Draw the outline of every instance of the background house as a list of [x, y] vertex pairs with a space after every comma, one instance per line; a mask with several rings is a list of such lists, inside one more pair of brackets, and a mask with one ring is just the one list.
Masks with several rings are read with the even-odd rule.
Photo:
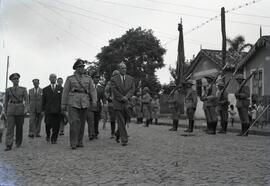
[[[252, 100], [253, 103], [257, 103], [261, 100], [265, 105], [269, 104], [270, 100], [270, 82], [269, 84], [270, 76], [270, 37], [269, 35], [267, 36], [263, 36], [260, 38], [258, 40], [253, 46], [245, 57], [240, 61], [240, 65], [243, 70], [244, 76], [247, 77], [254, 71], [258, 71], [255, 74], [248, 83], [250, 87]], [[265, 121], [269, 122], [270, 120], [270, 109], [268, 109], [268, 111], [265, 115], [264, 117]]]

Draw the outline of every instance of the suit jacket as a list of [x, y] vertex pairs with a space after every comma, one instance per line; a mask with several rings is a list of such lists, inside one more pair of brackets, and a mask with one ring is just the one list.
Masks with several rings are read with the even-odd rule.
[[[125, 81], [123, 82], [120, 75], [118, 75], [111, 78], [111, 83], [113, 95], [113, 105], [115, 110], [121, 110], [130, 105], [130, 100], [133, 95], [135, 91], [135, 85], [133, 77], [129, 76], [130, 75], [125, 75]], [[123, 98], [125, 97], [129, 100], [125, 102]]]
[[35, 92], [35, 88], [33, 88], [29, 90], [29, 112], [34, 112], [41, 113], [42, 109], [42, 92], [43, 92], [41, 88], [38, 88], [37, 93], [36, 95]]
[[63, 89], [64, 88], [57, 85], [56, 86], [54, 91], [52, 90], [51, 85], [49, 85], [43, 89], [42, 102], [42, 110], [45, 111], [46, 114], [50, 113], [59, 114], [61, 113], [61, 101]]

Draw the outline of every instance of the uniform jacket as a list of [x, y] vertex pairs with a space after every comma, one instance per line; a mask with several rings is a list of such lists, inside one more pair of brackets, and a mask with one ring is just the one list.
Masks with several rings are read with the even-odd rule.
[[214, 85], [208, 85], [206, 88], [204, 96], [207, 99], [203, 101], [203, 108], [208, 107], [216, 107], [217, 105], [217, 96], [216, 98], [217, 87]]
[[[91, 105], [90, 104], [91, 101], [96, 103], [97, 101], [97, 93], [94, 87], [94, 85], [91, 77], [89, 76], [84, 75], [84, 74], [80, 76], [77, 74], [75, 74], [68, 77], [67, 78], [65, 82], [62, 98], [62, 100], [61, 105], [66, 106], [78, 108], [87, 108]], [[79, 82], [80, 80], [81, 84]], [[82, 83], [83, 87], [81, 85]]]
[[[131, 76], [127, 75], [125, 75], [125, 82], [122, 81], [121, 76], [122, 75], [118, 75], [111, 78], [112, 87], [113, 97], [113, 103], [114, 109], [119, 110], [121, 110], [130, 105], [130, 100], [133, 95], [135, 91], [135, 85], [134, 80]], [[123, 97], [126, 97], [129, 101], [125, 102], [123, 101]]]
[[181, 105], [180, 100], [180, 92], [177, 90], [174, 91], [173, 89], [174, 92], [169, 94], [171, 95], [168, 97], [169, 108], [172, 109], [176, 109], [177, 111], [180, 107], [180, 103]]
[[236, 92], [238, 93], [235, 93], [235, 96], [237, 100], [236, 101], [236, 106], [237, 108], [241, 108], [245, 107], [248, 108], [249, 106], [249, 104], [250, 90], [248, 86], [244, 86], [239, 93], [239, 91]]
[[197, 95], [196, 91], [191, 88], [190, 88], [186, 90], [185, 99], [185, 105], [187, 109], [190, 108], [196, 109], [197, 105]]
[[29, 90], [29, 112], [34, 112], [41, 113], [42, 111], [42, 98], [43, 90], [40, 88], [37, 89], [37, 93], [35, 93], [35, 88], [33, 88]]
[[20, 86], [18, 87], [11, 87], [6, 89], [5, 96], [5, 105], [4, 103], [5, 113], [8, 115], [24, 115], [26, 107], [28, 110], [28, 103], [29, 103], [27, 91], [25, 87], [20, 87]]
[[218, 100], [217, 105], [217, 110], [221, 110], [226, 109], [227, 111], [229, 103], [228, 98], [228, 92], [226, 91], [225, 90], [221, 96], [222, 89], [221, 92], [219, 89], [217, 92], [217, 102]]
[[61, 113], [61, 100], [63, 89], [63, 88], [57, 85], [56, 86], [54, 91], [52, 90], [51, 85], [49, 85], [43, 89], [42, 100], [42, 110], [45, 111], [46, 114], [57, 114]]

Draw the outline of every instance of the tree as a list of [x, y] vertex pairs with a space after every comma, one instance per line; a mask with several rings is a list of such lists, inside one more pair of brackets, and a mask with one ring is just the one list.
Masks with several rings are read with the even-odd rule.
[[161, 46], [160, 41], [153, 34], [153, 30], [146, 30], [139, 27], [135, 29], [133, 28], [127, 31], [125, 34], [118, 38], [113, 39], [109, 41], [109, 45], [102, 48], [100, 53], [97, 54], [98, 64], [100, 71], [105, 76], [106, 80], [110, 79], [112, 71], [116, 69], [119, 62], [124, 61], [127, 66], [127, 73], [134, 77], [136, 81], [136, 86], [140, 80], [142, 86], [148, 86], [151, 91], [155, 92], [160, 90], [160, 83], [155, 75], [155, 71], [163, 67], [164, 63], [163, 55], [165, 54], [166, 50]]
[[244, 36], [240, 35], [236, 36], [236, 37], [232, 39], [228, 38], [230, 39], [227, 39], [227, 42], [229, 46], [228, 51], [235, 51], [242, 52], [248, 47], [250, 47], [251, 49], [252, 45], [253, 44], [247, 43], [245, 43], [245, 39]]

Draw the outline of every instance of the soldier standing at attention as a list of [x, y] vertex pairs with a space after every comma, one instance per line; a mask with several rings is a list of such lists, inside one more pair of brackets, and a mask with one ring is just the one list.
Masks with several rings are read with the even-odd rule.
[[177, 131], [178, 127], [178, 121], [180, 112], [179, 108], [180, 110], [180, 104], [179, 100], [180, 98], [180, 94], [178, 90], [177, 88], [176, 90], [176, 84], [173, 82], [171, 82], [170, 85], [173, 89], [170, 94], [168, 98], [169, 109], [171, 110], [171, 115], [173, 122], [173, 127], [168, 131]]
[[116, 118], [118, 126], [118, 129], [116, 133], [116, 141], [119, 142], [119, 137], [121, 138], [122, 146], [126, 146], [128, 141], [128, 137], [125, 125], [127, 119], [130, 117], [128, 109], [130, 109], [130, 100], [134, 93], [135, 89], [135, 85], [133, 77], [130, 76], [126, 74], [126, 66], [122, 61], [119, 65], [119, 69], [120, 75], [115, 76], [111, 78], [112, 89], [113, 93], [113, 105], [115, 110]]
[[229, 103], [228, 98], [228, 93], [225, 89], [224, 91], [224, 86], [225, 86], [223, 82], [218, 82], [217, 87], [218, 85], [217, 98], [218, 99], [217, 106], [217, 111], [220, 117], [221, 129], [218, 133], [225, 134], [226, 134], [227, 130], [228, 120], [228, 107]]
[[68, 112], [68, 116], [70, 125], [70, 144], [72, 149], [76, 149], [76, 147], [83, 147], [83, 140], [85, 123], [86, 119], [87, 109], [90, 105], [90, 100], [93, 106], [96, 106], [97, 98], [97, 94], [94, 88], [92, 79], [84, 74], [84, 63], [82, 59], [77, 59], [73, 66], [74, 71], [75, 69], [74, 75], [67, 77], [64, 87], [62, 98], [61, 107], [63, 112]]
[[185, 98], [186, 114], [189, 121], [189, 125], [188, 129], [183, 132], [187, 132], [191, 133], [193, 132], [194, 124], [194, 115], [196, 110], [197, 104], [197, 95], [196, 91], [192, 88], [193, 82], [190, 80], [183, 82], [183, 84], [185, 91]]
[[[111, 83], [109, 80], [106, 86], [105, 85], [104, 95], [108, 102], [108, 109], [110, 118], [111, 128], [111, 138], [114, 138], [115, 134], [116, 123], [115, 112], [113, 106], [112, 99], [113, 101], [113, 95], [112, 90]], [[117, 70], [114, 70], [112, 74], [112, 77], [119, 75], [121, 73]]]
[[16, 144], [16, 147], [20, 147], [22, 143], [23, 137], [23, 130], [24, 116], [26, 112], [28, 109], [28, 98], [27, 91], [25, 87], [20, 87], [19, 84], [19, 80], [20, 76], [18, 73], [14, 73], [9, 76], [9, 79], [13, 82], [13, 87], [7, 88], [5, 94], [4, 114], [7, 115], [7, 122], [6, 143], [6, 147], [5, 151], [8, 151], [12, 149], [13, 142], [14, 138], [14, 127], [16, 127], [16, 136], [15, 140]]
[[216, 134], [217, 118], [216, 108], [217, 104], [217, 100], [216, 93], [217, 89], [215, 84], [213, 82], [215, 78], [214, 76], [208, 75], [204, 77], [206, 78], [208, 84], [207, 85], [204, 94], [201, 99], [202, 102], [203, 100], [203, 108], [204, 110], [207, 123], [207, 134]]
[[143, 126], [148, 127], [149, 127], [150, 122], [151, 118], [151, 104], [152, 98], [149, 93], [149, 89], [148, 87], [144, 87], [143, 90], [143, 94], [141, 102], [142, 102], [142, 106], [143, 116], [145, 119], [145, 125]]
[[29, 118], [29, 135], [27, 135], [31, 138], [36, 137], [40, 137], [41, 121], [43, 116], [42, 113], [42, 97], [43, 91], [39, 86], [39, 79], [34, 79], [32, 80], [34, 87], [35, 88], [30, 89], [29, 92]]
[[241, 86], [241, 85], [245, 79], [242, 74], [238, 74], [235, 78], [238, 83], [240, 86], [236, 93], [235, 92], [236, 101], [236, 105], [241, 122], [241, 131], [238, 135], [238, 136], [242, 136], [245, 134], [245, 136], [248, 136], [248, 133], [244, 134], [249, 128], [249, 121], [248, 112], [249, 104], [250, 90], [248, 86], [246, 85]]

